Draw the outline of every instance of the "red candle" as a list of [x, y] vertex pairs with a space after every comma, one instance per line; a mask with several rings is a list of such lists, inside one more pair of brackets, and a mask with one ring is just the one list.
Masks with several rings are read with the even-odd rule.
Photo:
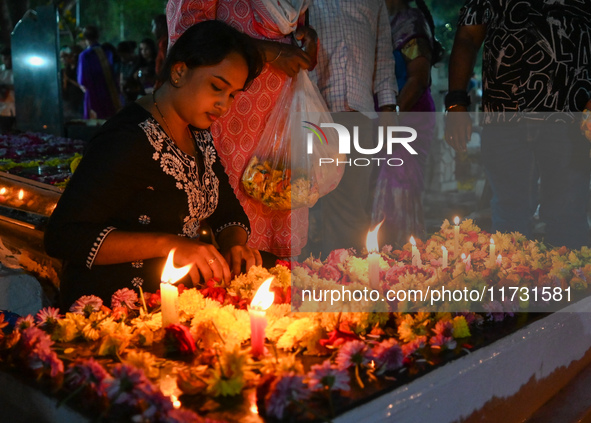
[[266, 311], [272, 304], [274, 300], [274, 293], [268, 290], [274, 277], [270, 277], [258, 289], [253, 299], [249, 308], [249, 313], [251, 325], [251, 353], [253, 357], [259, 357], [265, 354], [265, 349], [264, 345], [265, 337], [265, 329], [267, 325]]

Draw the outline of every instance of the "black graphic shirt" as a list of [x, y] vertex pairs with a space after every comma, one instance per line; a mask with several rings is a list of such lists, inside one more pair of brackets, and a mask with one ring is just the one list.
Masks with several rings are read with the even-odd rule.
[[[582, 111], [591, 94], [591, 0], [467, 0], [460, 12], [459, 25], [476, 25], [485, 24], [487, 29], [483, 53], [483, 105], [485, 113], [484, 122], [501, 121], [516, 121], [525, 116], [532, 116], [532, 112], [562, 112], [570, 113]], [[545, 117], [553, 113], [544, 113]]]

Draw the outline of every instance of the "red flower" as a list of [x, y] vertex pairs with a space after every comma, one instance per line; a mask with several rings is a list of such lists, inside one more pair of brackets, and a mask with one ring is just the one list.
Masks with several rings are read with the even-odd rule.
[[206, 298], [209, 298], [217, 301], [223, 305], [227, 296], [227, 292], [225, 288], [216, 285], [217, 282], [213, 279], [211, 279], [206, 283], [206, 287], [200, 290], [201, 294]]
[[340, 327], [328, 333], [329, 337], [328, 339], [321, 339], [319, 342], [321, 346], [327, 347], [331, 347], [335, 348], [347, 342], [360, 339], [355, 333], [350, 330], [347, 322], [341, 322]]
[[196, 350], [196, 346], [188, 327], [180, 324], [172, 324], [165, 328], [166, 334], [165, 336], [167, 345], [173, 350], [185, 355], [194, 354]]
[[292, 265], [290, 261], [283, 260], [279, 259], [277, 259], [275, 264], [277, 265], [281, 265], [286, 267], [290, 270], [292, 270]]
[[469, 242], [476, 244], [478, 241], [478, 233], [474, 231], [469, 231], [468, 233], [464, 235], [463, 241], [460, 238], [460, 242], [464, 242], [464, 243]]

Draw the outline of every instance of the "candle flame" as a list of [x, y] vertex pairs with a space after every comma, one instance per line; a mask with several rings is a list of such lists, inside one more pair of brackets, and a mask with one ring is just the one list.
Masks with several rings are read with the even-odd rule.
[[447, 250], [445, 246], [441, 246], [442, 252], [446, 252]]
[[190, 264], [180, 268], [176, 268], [174, 265], [173, 257], [176, 249], [172, 249], [169, 253], [162, 275], [161, 282], [174, 284], [188, 273], [192, 265]]
[[409, 242], [410, 240], [410, 242], [412, 246], [416, 246], [416, 242], [413, 236], [411, 236]]
[[492, 237], [490, 239], [490, 244], [494, 245], [495, 243]]
[[366, 247], [369, 253], [370, 252], [377, 252], [379, 251], [379, 247], [377, 238], [378, 232], [383, 222], [383, 219], [374, 229], [369, 231], [367, 236], [366, 243]]
[[461, 259], [464, 260], [466, 259], [466, 257], [465, 253], [462, 253], [461, 255]]
[[460, 219], [457, 215], [454, 219], [454, 223], [455, 225], [459, 225], [460, 221]]
[[274, 293], [269, 290], [271, 282], [273, 281], [273, 277], [271, 277], [266, 280], [263, 283], [258, 289], [256, 293], [251, 302], [251, 308], [256, 308], [260, 310], [265, 310], [271, 306], [274, 300]]
[[25, 190], [21, 189], [18, 194], [18, 199], [21, 200], [24, 198], [24, 191]]
[[7, 189], [4, 187], [3, 186], [0, 190], [0, 195], [4, 195], [6, 193]]

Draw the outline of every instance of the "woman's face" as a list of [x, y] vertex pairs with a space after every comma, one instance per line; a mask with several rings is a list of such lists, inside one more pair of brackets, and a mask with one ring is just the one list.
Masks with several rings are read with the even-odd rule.
[[149, 60], [153, 59], [153, 54], [151, 47], [146, 43], [140, 43], [140, 48], [139, 46], [140, 53], [143, 58], [147, 60]]
[[248, 67], [243, 57], [237, 53], [231, 53], [218, 64], [210, 66], [202, 66], [191, 69], [185, 68], [185, 73], [182, 77], [182, 84], [177, 91], [177, 99], [175, 107], [181, 119], [199, 129], [206, 129], [229, 109], [236, 95], [243, 90], [248, 74]]

